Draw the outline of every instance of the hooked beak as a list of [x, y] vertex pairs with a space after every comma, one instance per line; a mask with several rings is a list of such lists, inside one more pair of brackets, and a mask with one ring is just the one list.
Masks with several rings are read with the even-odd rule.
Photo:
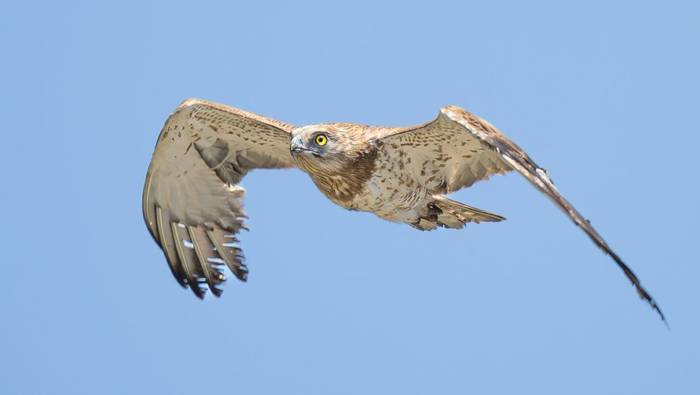
[[316, 150], [305, 147], [302, 140], [300, 136], [296, 136], [292, 138], [290, 147], [290, 151], [292, 155], [298, 154], [309, 153], [315, 156], [319, 157], [320, 153]]

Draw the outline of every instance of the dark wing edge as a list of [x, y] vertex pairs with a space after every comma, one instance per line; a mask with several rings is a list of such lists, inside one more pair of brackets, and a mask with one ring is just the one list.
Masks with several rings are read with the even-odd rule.
[[169, 117], [160, 133], [146, 177], [142, 199], [144, 220], [151, 235], [163, 252], [174, 277], [182, 287], [189, 287], [198, 298], [203, 298], [207, 288], [217, 297], [223, 292], [218, 286], [226, 280], [222, 270], [224, 264], [241, 281], [247, 281], [248, 271], [236, 234], [242, 229], [247, 229], [244, 224], [243, 196], [246, 191], [238, 184], [248, 171], [257, 168], [288, 168], [294, 166], [289, 150], [289, 136], [293, 127], [284, 123], [220, 104], [198, 99], [187, 99]]
[[440, 115], [460, 124], [470, 133], [475, 136], [491, 149], [500, 155], [506, 163], [516, 170], [538, 189], [550, 198], [576, 225], [582, 229], [597, 246], [613, 259], [635, 287], [640, 297], [647, 302], [657, 312], [664, 323], [668, 325], [665, 317], [661, 309], [655, 300], [641, 284], [639, 279], [618, 254], [614, 252], [603, 238], [593, 227], [590, 222], [586, 219], [560, 194], [547, 174], [545, 169], [539, 166], [518, 146], [489, 123], [475, 115], [455, 106], [448, 106], [441, 109]]

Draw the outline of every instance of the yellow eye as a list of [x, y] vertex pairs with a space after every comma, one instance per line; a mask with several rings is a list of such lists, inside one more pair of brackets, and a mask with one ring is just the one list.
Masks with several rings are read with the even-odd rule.
[[328, 140], [327, 136], [323, 134], [318, 134], [315, 138], [315, 143], [319, 146], [323, 146], [327, 144]]

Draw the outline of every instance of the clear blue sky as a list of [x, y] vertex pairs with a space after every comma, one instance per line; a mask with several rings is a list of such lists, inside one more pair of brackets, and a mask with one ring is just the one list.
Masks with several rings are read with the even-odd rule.
[[[579, 6], [534, 2], [411, 5], [362, 3], [234, 6], [229, 3], [165, 2], [99, 5], [94, 2], [7, 2], [0, 17], [2, 143], [0, 200], [3, 220], [0, 301], [0, 392], [4, 394], [190, 394], [194, 393], [279, 394], [700, 394], [700, 318], [698, 308], [700, 194], [697, 174], [700, 11], [693, 2], [656, 5], [639, 2], [582, 2]], [[194, 95], [261, 113], [296, 125], [338, 120], [387, 125], [409, 125], [432, 119], [446, 103], [465, 107], [497, 125], [546, 167], [562, 192], [580, 209], [633, 268], [664, 309], [671, 326], [670, 332], [638, 297], [619, 269], [549, 202], [516, 174], [500, 177], [455, 194], [456, 199], [505, 215], [509, 221], [426, 233], [333, 206], [300, 171], [257, 171], [245, 180], [251, 231], [242, 237], [251, 273], [248, 284], [228, 281], [223, 298], [200, 301], [177, 285], [143, 223], [140, 203], [144, 178], [158, 132], [167, 116], [180, 101]]]

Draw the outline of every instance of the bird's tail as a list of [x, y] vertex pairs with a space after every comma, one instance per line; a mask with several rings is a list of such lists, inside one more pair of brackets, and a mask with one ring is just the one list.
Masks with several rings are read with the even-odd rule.
[[505, 217], [476, 208], [447, 198], [441, 195], [435, 195], [432, 204], [437, 214], [437, 224], [444, 227], [457, 229], [462, 228], [467, 222], [496, 222], [505, 220]]

